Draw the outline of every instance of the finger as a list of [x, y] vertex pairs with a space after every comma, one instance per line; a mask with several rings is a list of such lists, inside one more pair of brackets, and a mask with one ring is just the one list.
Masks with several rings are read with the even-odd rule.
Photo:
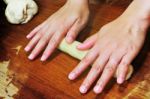
[[82, 84], [80, 88], [80, 92], [82, 93], [86, 93], [87, 91], [94, 82], [98, 76], [99, 76], [103, 69], [108, 60], [109, 56], [109, 54], [104, 52], [104, 53], [97, 58], [92, 67], [86, 78]]
[[121, 67], [122, 62], [119, 66], [117, 71], [119, 72], [117, 75], [117, 82], [118, 84], [122, 84], [124, 82], [128, 69], [128, 65], [122, 65]]
[[128, 71], [129, 66], [135, 57], [136, 57], [137, 53], [137, 52], [134, 53], [130, 52], [126, 54], [122, 59], [121, 63], [119, 64], [118, 71], [118, 76], [117, 74], [118, 78], [117, 76], [117, 82], [118, 84], [122, 84], [124, 81], [125, 79], [126, 81], [126, 78]]
[[94, 46], [88, 53], [81, 61], [75, 69], [69, 74], [68, 78], [71, 80], [73, 80], [81, 74], [93, 61], [97, 58], [98, 54], [98, 52], [96, 48]]
[[114, 72], [115, 72], [118, 65], [121, 59], [122, 55], [123, 54], [115, 53], [109, 58], [109, 60], [104, 69], [102, 74], [95, 87], [94, 88], [94, 92], [98, 94], [101, 93], [108, 82], [114, 74]]
[[49, 42], [49, 43], [43, 54], [41, 58], [41, 62], [42, 61], [48, 60], [47, 59], [52, 53], [58, 45], [61, 40], [61, 38], [65, 35], [61, 35], [64, 33], [58, 31], [57, 34], [56, 32], [54, 36], [53, 34], [53, 36]]
[[68, 43], [72, 43], [75, 39], [79, 33], [83, 28], [84, 26], [79, 22], [81, 21], [77, 20], [75, 22], [69, 30], [66, 36], [66, 40]]
[[41, 38], [36, 46], [29, 56], [28, 58], [31, 60], [33, 60], [45, 47], [49, 41], [50, 37], [51, 39], [52, 33], [48, 33], [46, 34]]
[[44, 26], [44, 22], [38, 26], [31, 31], [26, 37], [29, 39], [30, 39], [35, 35], [36, 35], [37, 32]]
[[40, 40], [41, 34], [41, 33], [36, 34], [38, 35], [34, 35], [36, 36], [32, 38], [32, 39], [25, 48], [25, 51], [29, 52], [38, 42]]
[[90, 49], [92, 46], [93, 48], [93, 46], [95, 43], [97, 39], [97, 34], [95, 34], [93, 35], [87, 39], [81, 44], [77, 46], [78, 49], [83, 50]]

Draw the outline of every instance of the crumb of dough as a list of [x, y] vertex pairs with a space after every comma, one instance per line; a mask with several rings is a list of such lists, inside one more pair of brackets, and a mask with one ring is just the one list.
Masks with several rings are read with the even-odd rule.
[[145, 80], [141, 81], [135, 85], [135, 87], [130, 90], [132, 91], [128, 91], [130, 92], [122, 99], [150, 99], [150, 74], [149, 73], [143, 76], [145, 77], [143, 77], [144, 79]]
[[16, 55], [18, 55], [22, 47], [22, 45], [20, 45], [14, 48], [11, 49], [17, 50], [16, 51]]
[[142, 81], [136, 85], [136, 87], [131, 90], [129, 94], [128, 94], [122, 99], [131, 99], [135, 97], [139, 97], [139, 99], [150, 99], [150, 90], [149, 81], [145, 80], [146, 81]]
[[8, 68], [10, 61], [11, 60], [7, 61], [0, 62], [0, 97], [2, 97], [2, 99], [13, 99], [13, 96], [17, 94], [19, 90], [12, 82], [12, 80], [13, 78], [9, 76], [11, 75], [8, 75]]

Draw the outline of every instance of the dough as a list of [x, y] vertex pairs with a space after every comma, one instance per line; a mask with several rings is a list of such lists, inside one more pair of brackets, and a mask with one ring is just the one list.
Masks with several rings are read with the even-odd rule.
[[[129, 65], [128, 71], [126, 77], [126, 79], [124, 80], [126, 80], [130, 79], [131, 75], [132, 75], [133, 71], [134, 70], [132, 65]], [[114, 75], [115, 78], [117, 78], [118, 73], [118, 69]]]
[[4, 62], [0, 62], [0, 99], [14, 99], [13, 96], [17, 94], [19, 91], [19, 90], [12, 82], [13, 77], [10, 77], [12, 76], [8, 74], [8, 68], [10, 61], [2, 61]]
[[[68, 44], [64, 38], [58, 47], [58, 49], [64, 52], [77, 59], [82, 60], [84, 57], [88, 52], [88, 50], [84, 51], [79, 50], [76, 48], [78, 44], [79, 46], [80, 42], [76, 41], [75, 40], [72, 44]], [[133, 72], [133, 66], [131, 65], [129, 65], [129, 68], [128, 73], [126, 77], [126, 80], [128, 80], [131, 76]], [[114, 75], [115, 79], [116, 78], [118, 74], [118, 69]]]
[[18, 45], [17, 47], [11, 49], [17, 50], [16, 51], [16, 55], [18, 55], [22, 47], [22, 45]]
[[9, 2], [12, 0], [3, 0], [7, 5], [8, 3]]
[[38, 11], [38, 7], [36, 3], [34, 2], [36, 1], [30, 0], [4, 0], [4, 1], [7, 5], [5, 12], [6, 17], [9, 22], [13, 24], [23, 24], [29, 22]]
[[75, 41], [71, 44], [68, 44], [65, 39], [63, 39], [58, 48], [59, 49], [64, 52], [68, 54], [77, 59], [82, 60], [87, 53], [89, 51], [81, 51], [76, 48], [78, 44], [79, 46], [80, 42]]

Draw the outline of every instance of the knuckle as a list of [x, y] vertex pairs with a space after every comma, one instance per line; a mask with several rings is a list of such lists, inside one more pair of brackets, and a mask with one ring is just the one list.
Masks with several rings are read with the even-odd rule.
[[108, 31], [107, 30], [107, 25], [105, 25], [99, 30], [102, 32]]
[[129, 64], [125, 61], [122, 61], [121, 66], [125, 66]]
[[112, 46], [114, 49], [118, 49], [118, 47], [119, 47], [117, 42], [115, 41], [114, 41]]
[[78, 23], [82, 26], [85, 26], [86, 24], [86, 22], [85, 21], [81, 21]]
[[47, 35], [43, 37], [43, 40], [47, 41], [49, 39], [49, 35], [48, 37]]
[[72, 72], [77, 76], [79, 73], [80, 75], [81, 68], [77, 67], [79, 68], [77, 68]]
[[27, 46], [31, 48], [33, 45], [33, 41], [31, 40]]
[[72, 72], [72, 74], [73, 72], [75, 76], [77, 76], [81, 74], [82, 70], [80, 67], [75, 68]]
[[108, 66], [107, 65], [106, 70], [111, 73], [114, 72], [115, 68], [112, 66]]
[[114, 58], [110, 60], [110, 65], [113, 66], [117, 65], [118, 61], [118, 59], [116, 58]]
[[85, 87], [89, 86], [91, 81], [87, 78], [83, 83], [82, 85], [87, 86]]
[[45, 37], [43, 37], [40, 42], [43, 43], [47, 41], [48, 39]]
[[51, 44], [54, 45], [57, 43], [57, 39], [55, 37], [51, 39]]
[[135, 46], [132, 46], [128, 47], [128, 50], [131, 51], [135, 51], [136, 49], [136, 47]]
[[49, 51], [45, 50], [43, 54], [44, 56], [48, 56], [49, 55]]
[[90, 55], [86, 55], [83, 60], [82, 62], [87, 64], [88, 63], [90, 62], [91, 58], [88, 56]]
[[37, 50], [33, 50], [32, 55], [36, 55], [38, 51]]
[[77, 15], [72, 15], [71, 17], [70, 15], [70, 20], [75, 20], [79, 19], [79, 16]]
[[42, 31], [39, 31], [37, 34], [38, 37], [41, 37], [43, 33]]
[[102, 70], [101, 66], [97, 64], [98, 65], [94, 65], [92, 68], [93, 70], [97, 72], [102, 71]]
[[47, 52], [44, 52], [43, 55], [46, 56], [48, 55]]
[[98, 86], [102, 88], [103, 86], [103, 81], [101, 80], [97, 82], [96, 86]]
[[74, 39], [76, 36], [76, 32], [72, 30], [73, 31], [69, 31], [71, 32], [66, 36], [69, 37], [70, 37]]
[[84, 20], [81, 18], [80, 18], [76, 21], [78, 25], [83, 26], [86, 24], [85, 20]]

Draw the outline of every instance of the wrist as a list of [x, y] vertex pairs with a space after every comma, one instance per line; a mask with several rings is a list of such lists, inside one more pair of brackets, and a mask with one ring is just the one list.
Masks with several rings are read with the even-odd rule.
[[79, 4], [89, 4], [89, 0], [68, 0], [68, 2], [71, 2]]
[[150, 17], [150, 2], [149, 4], [150, 0], [143, 0], [145, 1], [141, 0], [134, 0], [131, 4], [127, 9], [125, 12], [127, 12], [127, 13], [132, 15], [136, 18], [143, 19], [149, 19]]
[[149, 19], [150, 17], [150, 0], [134, 0], [134, 4], [135, 6], [136, 4], [137, 10], [140, 10], [136, 12], [139, 12], [139, 16], [141, 13], [141, 18], [145, 19]]
[[125, 11], [121, 16], [123, 17], [123, 19], [130, 21], [130, 22], [135, 24], [138, 23], [143, 23], [140, 25], [144, 25], [145, 29], [146, 27], [147, 29], [150, 24], [150, 2], [149, 4], [150, 0], [143, 0], [145, 1], [141, 0], [134, 0]]
[[69, 0], [65, 3], [68, 4], [73, 7], [73, 6], [81, 11], [85, 11], [84, 12], [88, 11], [88, 14], [90, 10], [89, 9], [89, 0]]

